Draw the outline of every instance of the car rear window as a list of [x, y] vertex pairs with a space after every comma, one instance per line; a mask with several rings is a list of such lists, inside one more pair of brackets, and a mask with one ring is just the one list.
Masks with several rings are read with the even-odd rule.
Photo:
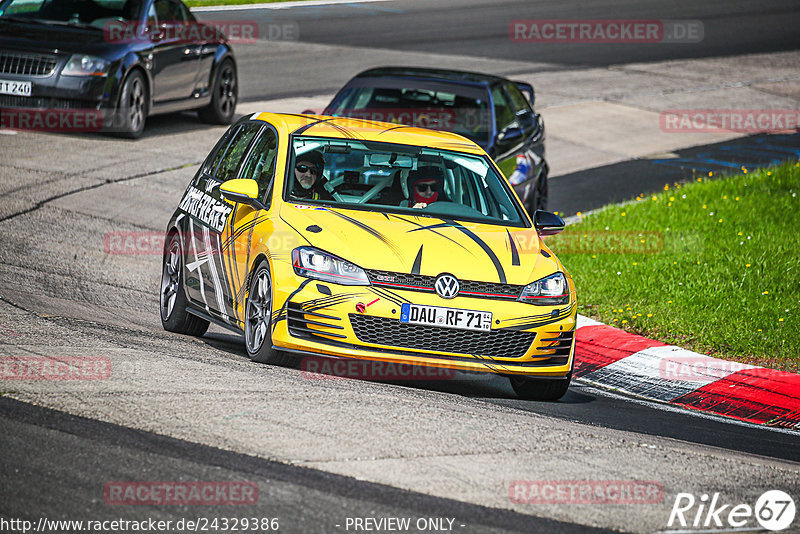
[[385, 79], [374, 79], [356, 80], [341, 92], [325, 113], [333, 115], [400, 124], [453, 132], [464, 136], [483, 146], [488, 144], [490, 132], [490, 118], [487, 90], [454, 84], [440, 84], [424, 81]]

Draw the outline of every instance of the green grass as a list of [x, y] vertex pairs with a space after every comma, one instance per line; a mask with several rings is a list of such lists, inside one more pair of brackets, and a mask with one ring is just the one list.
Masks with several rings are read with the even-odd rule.
[[641, 196], [629, 203], [607, 207], [586, 217], [557, 236], [545, 239], [575, 279], [580, 313], [614, 326], [713, 356], [800, 373], [800, 163], [791, 162], [774, 168], [746, 171], [733, 176], [704, 177], [693, 182], [673, 185], [656, 195]]
[[290, 0], [184, 0], [184, 2], [189, 8], [198, 7], [228, 5], [256, 4], [284, 2]]

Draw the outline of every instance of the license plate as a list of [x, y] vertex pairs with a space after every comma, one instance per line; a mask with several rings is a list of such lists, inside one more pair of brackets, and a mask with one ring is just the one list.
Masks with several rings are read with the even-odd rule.
[[482, 331], [491, 331], [492, 312], [410, 304], [402, 304], [400, 321], [403, 323]]
[[0, 94], [20, 96], [24, 96], [28, 97], [31, 96], [32, 88], [32, 83], [28, 81], [12, 81], [0, 79]]

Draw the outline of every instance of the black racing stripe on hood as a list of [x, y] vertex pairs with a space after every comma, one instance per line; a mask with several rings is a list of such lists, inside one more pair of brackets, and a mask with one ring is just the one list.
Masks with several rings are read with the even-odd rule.
[[[467, 249], [462, 245], [456, 241], [451, 238], [440, 233], [415, 221], [410, 220], [391, 213], [391, 216], [401, 220], [410, 224], [418, 226], [420, 228], [408, 231], [411, 232], [424, 229], [428, 230], [437, 235], [453, 243], [471, 254], [473, 253]], [[447, 226], [446, 224], [441, 226]]]
[[507, 279], [501, 263], [498, 257], [485, 241], [468, 229], [460, 225], [454, 224], [455, 229], [456, 228], [469, 237], [479, 245], [490, 258], [496, 269], [500, 283], [505, 284], [507, 283]]
[[510, 233], [507, 229], [507, 233], [510, 245], [512, 257], [512, 266], [520, 266], [520, 261], [518, 251], [515, 244], [514, 240], [510, 234]]
[[422, 255], [424, 245], [421, 245], [417, 255], [414, 261], [411, 273], [416, 275], [420, 274]]
[[408, 232], [444, 227], [452, 227], [457, 229], [466, 235], [482, 248], [494, 265], [501, 283], [505, 284], [507, 281], [505, 273], [501, 263], [498, 257], [485, 241], [468, 229], [453, 221], [449, 221], [445, 220], [444, 222], [428, 226], [423, 226]]
[[328, 209], [328, 212], [337, 216], [353, 224], [377, 238], [385, 244], [401, 259], [403, 259], [398, 246], [383, 234], [358, 220], [336, 211]]

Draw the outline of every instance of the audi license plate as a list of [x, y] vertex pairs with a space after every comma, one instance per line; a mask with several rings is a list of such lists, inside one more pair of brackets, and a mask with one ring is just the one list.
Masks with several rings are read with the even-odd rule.
[[0, 79], [0, 94], [2, 94], [31, 97], [32, 87], [32, 83], [28, 81], [12, 81]]
[[492, 313], [490, 312], [411, 304], [402, 304], [400, 321], [403, 323], [482, 331], [491, 331]]

